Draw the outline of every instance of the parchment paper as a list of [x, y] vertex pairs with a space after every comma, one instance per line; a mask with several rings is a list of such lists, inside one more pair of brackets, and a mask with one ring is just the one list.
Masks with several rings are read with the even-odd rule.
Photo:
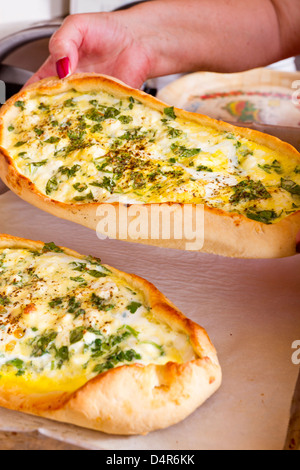
[[289, 418], [289, 412], [299, 368], [292, 363], [292, 343], [300, 338], [300, 256], [278, 260], [250, 260], [228, 259], [206, 254], [176, 251], [111, 240], [99, 241], [94, 232], [72, 223], [60, 220], [37, 209], [22, 201], [14, 194], [8, 192], [0, 197], [0, 232], [66, 246], [85, 254], [90, 254], [101, 258], [104, 262], [122, 270], [135, 273], [151, 281], [190, 318], [205, 327], [218, 352], [223, 371], [223, 384], [220, 390], [191, 416], [178, 425], [144, 436], [133, 437], [111, 436], [7, 410], [0, 408], [0, 429], [7, 431], [30, 431], [37, 430], [48, 436], [89, 449], [126, 450], [201, 450], [220, 449], [281, 450], [284, 445]]

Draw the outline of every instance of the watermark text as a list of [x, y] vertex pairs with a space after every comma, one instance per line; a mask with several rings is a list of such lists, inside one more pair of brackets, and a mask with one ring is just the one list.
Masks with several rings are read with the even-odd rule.
[[99, 239], [103, 239], [110, 238], [122, 240], [136, 241], [143, 240], [170, 241], [169, 246], [174, 246], [178, 244], [182, 248], [192, 251], [198, 251], [203, 248], [204, 240], [204, 205], [182, 204], [165, 204], [152, 204], [148, 205], [138, 204], [127, 205], [121, 204], [102, 204], [98, 207], [97, 212], [98, 223], [97, 226], [97, 235]]

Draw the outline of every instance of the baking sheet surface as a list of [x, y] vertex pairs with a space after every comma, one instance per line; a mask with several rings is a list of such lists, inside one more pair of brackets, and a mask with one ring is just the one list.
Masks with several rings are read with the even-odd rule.
[[10, 191], [0, 197], [0, 232], [70, 247], [82, 253], [100, 257], [102, 261], [119, 269], [137, 274], [152, 282], [189, 317], [206, 328], [211, 339], [217, 349], [223, 372], [223, 384], [220, 390], [191, 416], [173, 427], [144, 436], [123, 437], [107, 435], [0, 408], [0, 429], [7, 431], [30, 431], [37, 430], [48, 436], [89, 449], [126, 450], [142, 450], [251, 449], [280, 450], [284, 446], [289, 418], [290, 407], [299, 369], [292, 362], [292, 343], [300, 338], [300, 256], [278, 260], [250, 260], [228, 259], [206, 254], [176, 251], [111, 240], [99, 240], [94, 232], [70, 222], [58, 219], [25, 203]]

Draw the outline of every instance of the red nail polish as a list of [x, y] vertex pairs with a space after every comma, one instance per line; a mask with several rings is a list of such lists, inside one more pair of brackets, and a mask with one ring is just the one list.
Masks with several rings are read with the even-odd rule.
[[56, 65], [57, 73], [60, 79], [62, 79], [70, 75], [71, 71], [71, 67], [70, 60], [68, 57], [64, 57], [56, 62]]

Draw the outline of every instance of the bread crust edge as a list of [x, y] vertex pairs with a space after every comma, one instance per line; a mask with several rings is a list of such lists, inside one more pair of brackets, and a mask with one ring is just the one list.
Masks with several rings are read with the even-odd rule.
[[[296, 236], [300, 229], [300, 210], [286, 217], [277, 223], [268, 225], [249, 219], [245, 216], [237, 213], [229, 213], [223, 210], [203, 205], [203, 236], [199, 242], [194, 244], [184, 236], [186, 227], [183, 219], [182, 226], [182, 238], [176, 239], [172, 232], [169, 239], [164, 239], [162, 226], [160, 227], [158, 237], [154, 239], [149, 236], [145, 238], [132, 237], [129, 233], [123, 234], [121, 218], [125, 211], [129, 212], [131, 204], [111, 203], [66, 204], [52, 199], [40, 193], [32, 182], [17, 171], [12, 159], [3, 147], [3, 131], [5, 123], [5, 115], [17, 100], [25, 99], [38, 91], [49, 95], [69, 90], [76, 86], [77, 90], [87, 92], [100, 86], [104, 90], [120, 97], [131, 96], [139, 100], [154, 109], [162, 111], [167, 105], [142, 91], [133, 89], [120, 81], [104, 75], [94, 74], [75, 74], [63, 80], [53, 77], [45, 79], [26, 88], [8, 100], [2, 107], [0, 111], [0, 176], [6, 185], [22, 199], [40, 209], [60, 218], [71, 221], [97, 231], [99, 222], [99, 210], [104, 206], [109, 206], [115, 209], [118, 223], [106, 231], [105, 236], [131, 242], [167, 248], [192, 251], [199, 251], [223, 256], [241, 258], [278, 258], [292, 256], [297, 254]], [[206, 116], [174, 108], [177, 116], [189, 120], [212, 127], [217, 130], [237, 133], [241, 136], [278, 151], [282, 151], [287, 158], [296, 156], [300, 160], [300, 155], [295, 148], [275, 137], [251, 129], [234, 127], [230, 124], [210, 118]], [[150, 215], [153, 204], [142, 204]], [[182, 208], [184, 204], [175, 203], [162, 204]], [[194, 211], [196, 206], [192, 204]]]
[[[138, 276], [122, 272], [112, 267], [107, 267], [144, 294], [145, 299], [155, 316], [168, 324], [173, 328], [188, 335], [197, 359], [182, 364], [170, 362], [164, 365], [144, 365], [136, 364], [120, 366], [98, 375], [73, 392], [55, 392], [31, 395], [19, 388], [10, 389], [0, 385], [0, 406], [13, 410], [27, 413], [111, 434], [127, 435], [144, 434], [176, 424], [191, 414], [213, 394], [217, 391], [221, 384], [222, 374], [216, 351], [205, 330], [197, 324], [187, 318], [155, 287], [149, 282]], [[13, 237], [5, 234], [0, 235], [0, 248], [21, 248], [33, 250], [40, 250], [46, 245], [42, 242]], [[86, 257], [68, 248], [62, 248], [66, 254], [81, 259]]]

